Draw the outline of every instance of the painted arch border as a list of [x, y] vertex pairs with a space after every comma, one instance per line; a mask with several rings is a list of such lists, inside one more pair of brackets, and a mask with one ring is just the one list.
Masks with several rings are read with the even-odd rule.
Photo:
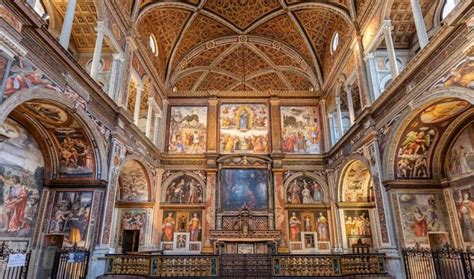
[[167, 189], [173, 181], [174, 180], [182, 176], [189, 176], [193, 178], [199, 183], [203, 190], [203, 201], [207, 200], [206, 199], [205, 195], [206, 191], [205, 191], [207, 183], [197, 174], [191, 171], [177, 171], [168, 177], [162, 182], [161, 187], [161, 192], [160, 201], [156, 201], [162, 203], [167, 201], [163, 200], [166, 198], [166, 193]]
[[[433, 89], [422, 94], [410, 102], [406, 108], [402, 110], [394, 127], [388, 136], [387, 144], [385, 144], [388, 148], [382, 155], [382, 168], [384, 171], [382, 175], [382, 180], [387, 181], [396, 179], [395, 176], [395, 159], [398, 145], [402, 139], [402, 134], [410, 124], [413, 119], [425, 108], [438, 101], [449, 98], [457, 98], [469, 102], [472, 106], [474, 103], [474, 97], [473, 90], [463, 87], [454, 86], [450, 87], [442, 87]], [[439, 175], [439, 169], [432, 169], [432, 174], [433, 178], [437, 178]]]
[[344, 202], [343, 199], [343, 195], [342, 195], [344, 188], [344, 179], [349, 167], [354, 163], [357, 161], [359, 161], [365, 166], [369, 173], [370, 177], [370, 184], [374, 184], [373, 177], [370, 166], [370, 163], [368, 159], [362, 155], [358, 154], [354, 154], [349, 156], [348, 156], [345, 160], [342, 165], [342, 168], [340, 168], [340, 172], [337, 176], [335, 196], [335, 200], [338, 204], [340, 202]]
[[284, 192], [285, 198], [285, 204], [287, 201], [287, 195], [288, 189], [293, 181], [298, 178], [301, 177], [306, 176], [311, 178], [315, 181], [321, 186], [323, 194], [322, 201], [322, 203], [327, 204], [329, 203], [329, 194], [330, 192], [325, 178], [317, 173], [310, 171], [299, 171], [289, 176], [285, 181], [283, 185]]
[[108, 163], [107, 165], [108, 154], [105, 145], [109, 142], [101, 143], [105, 140], [98, 130], [95, 123], [89, 116], [85, 110], [76, 107], [76, 103], [74, 100], [70, 99], [58, 92], [49, 90], [38, 90], [33, 94], [22, 92], [16, 94], [5, 100], [0, 106], [0, 125], [2, 125], [8, 116], [18, 107], [25, 102], [34, 100], [51, 102], [57, 105], [64, 106], [76, 119], [84, 130], [86, 135], [91, 142], [94, 151], [95, 167], [95, 179], [107, 179], [108, 171]]

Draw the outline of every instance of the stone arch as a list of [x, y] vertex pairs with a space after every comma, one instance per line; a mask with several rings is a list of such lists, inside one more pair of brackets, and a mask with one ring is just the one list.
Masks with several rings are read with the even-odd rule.
[[129, 156], [123, 163], [120, 170], [119, 174], [117, 178], [118, 187], [117, 189], [116, 200], [122, 202], [147, 202], [152, 200], [152, 196], [153, 192], [152, 190], [151, 175], [149, 170], [142, 164], [138, 158], [130, 158], [133, 156]]
[[[161, 189], [161, 201], [159, 202], [165, 203], [178, 203], [180, 204], [187, 203], [186, 200], [182, 202], [177, 201], [173, 202], [169, 197], [168, 191], [173, 184], [179, 179], [183, 179], [187, 182], [185, 178], [186, 176], [191, 178], [191, 180], [196, 180], [201, 189], [201, 193], [200, 195], [202, 204], [205, 200], [205, 196], [206, 182], [197, 174], [193, 172], [189, 171], [179, 171], [174, 173], [168, 177], [162, 182]], [[195, 201], [191, 203], [196, 203]]]
[[[321, 202], [325, 204], [329, 202], [329, 192], [327, 183], [325, 179], [319, 175], [316, 174], [312, 172], [308, 172], [304, 171], [302, 172], [298, 172], [293, 174], [286, 179], [283, 185], [284, 190], [285, 188], [285, 192], [286, 202], [290, 201], [289, 200], [288, 193], [292, 184], [296, 179], [304, 177], [308, 177], [318, 184], [319, 184], [321, 191], [321, 196], [319, 201], [315, 201], [315, 203], [319, 203]], [[314, 197], [314, 192], [313, 195]]]
[[68, 98], [60, 93], [50, 90], [38, 90], [33, 94], [26, 92], [19, 92], [5, 100], [0, 106], [0, 126], [13, 110], [25, 102], [35, 100], [39, 101], [50, 102], [66, 108], [76, 119], [80, 123], [94, 148], [94, 154], [96, 166], [96, 179], [106, 179], [108, 172], [107, 157], [107, 139], [99, 131], [96, 124], [84, 109], [78, 107], [78, 101]]
[[395, 179], [395, 159], [398, 145], [402, 139], [402, 134], [407, 128], [412, 120], [423, 110], [435, 103], [444, 99], [455, 98], [469, 102], [470, 104], [474, 104], [474, 95], [472, 94], [472, 90], [462, 87], [453, 86], [451, 87], [442, 87], [436, 88], [422, 95], [409, 103], [408, 105], [401, 113], [398, 117], [397, 122], [393, 123], [393, 127], [387, 136], [387, 143], [384, 145], [388, 147], [382, 154], [383, 161], [382, 163], [384, 172], [383, 175], [383, 180], [391, 180]]
[[[341, 170], [337, 183], [338, 187], [336, 193], [336, 202], [370, 202], [374, 200], [371, 188], [373, 184], [373, 178], [370, 169], [370, 164], [364, 156], [360, 155], [350, 155]], [[353, 184], [354, 189], [349, 189], [346, 194], [347, 184]], [[348, 192], [353, 194], [349, 200], [348, 198]], [[352, 180], [349, 175], [357, 175]]]

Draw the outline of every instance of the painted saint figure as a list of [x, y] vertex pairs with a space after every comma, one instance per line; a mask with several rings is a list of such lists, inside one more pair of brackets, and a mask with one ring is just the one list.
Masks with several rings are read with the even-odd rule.
[[419, 207], [415, 207], [415, 211], [413, 215], [414, 221], [413, 226], [414, 234], [418, 237], [422, 237], [427, 236], [428, 227], [427, 226], [426, 216], [424, 215]]
[[470, 200], [469, 193], [464, 193], [462, 196], [459, 192], [459, 199], [457, 202], [457, 208], [458, 216], [463, 236], [465, 242], [470, 242], [474, 241], [473, 226], [472, 219], [473, 209], [474, 203]]
[[172, 241], [173, 239], [173, 235], [175, 227], [176, 222], [172, 212], [169, 212], [167, 216], [163, 222], [162, 228], [163, 232], [163, 240], [166, 241]]
[[324, 216], [322, 212], [319, 212], [319, 216], [317, 220], [317, 224], [318, 240], [321, 241], [329, 241], [329, 236], [328, 221], [326, 217]]
[[289, 221], [290, 231], [290, 241], [298, 241], [301, 229], [301, 223], [297, 216], [295, 212], [293, 212], [291, 217]]
[[249, 116], [248, 112], [245, 109], [240, 113], [239, 118], [239, 122], [238, 127], [239, 129], [244, 131], [248, 130]]
[[312, 221], [310, 217], [308, 216], [310, 215], [305, 215], [304, 220], [305, 231], [312, 231], [312, 223], [311, 223]]
[[193, 216], [188, 224], [190, 233], [190, 240], [193, 241], [199, 241], [199, 236], [201, 229], [201, 223], [198, 217], [198, 215], [197, 213], [193, 213]]
[[26, 188], [22, 185], [18, 176], [13, 176], [10, 180], [6, 180], [4, 176], [1, 174], [0, 179], [4, 184], [4, 194], [3, 192], [4, 201], [2, 219], [4, 226], [3, 231], [18, 231], [24, 227], [25, 223], [25, 210], [27, 205], [28, 195]]
[[314, 201], [310, 191], [309, 187], [306, 182], [305, 180], [304, 182], [304, 188], [301, 192], [303, 199], [303, 204], [310, 204], [314, 203]]
[[290, 192], [291, 190], [291, 203], [294, 204], [301, 204], [300, 193], [301, 191], [299, 185], [298, 185], [296, 180], [294, 180]]

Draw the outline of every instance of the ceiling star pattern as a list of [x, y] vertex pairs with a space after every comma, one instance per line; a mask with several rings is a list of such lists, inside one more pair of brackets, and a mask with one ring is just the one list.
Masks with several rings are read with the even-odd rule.
[[263, 16], [273, 11], [277, 10], [280, 6], [277, 0], [208, 0], [203, 8], [205, 8], [226, 19], [240, 29], [243, 30], [247, 28], [251, 24]]
[[141, 40], [144, 45], [148, 46], [149, 35], [152, 34], [157, 38], [158, 51], [158, 55], [154, 57], [153, 61], [155, 62], [161, 76], [165, 75], [167, 59], [173, 46], [175, 43], [180, 31], [190, 14], [190, 12], [185, 10], [170, 8], [168, 9], [160, 9], [152, 13], [148, 13], [140, 19], [140, 23], [138, 25], [138, 31], [141, 36]]
[[333, 0], [326, 1], [230, 0], [170, 1], [142, 1], [136, 29], [142, 38], [148, 38], [148, 34], [154, 34], [158, 40], [161, 58], [155, 58], [157, 69], [161, 74], [168, 94], [175, 92], [211, 90], [244, 91], [274, 90], [281, 91], [313, 91], [317, 96], [341, 51], [334, 54], [329, 53], [329, 47], [334, 31], [339, 31], [341, 39], [341, 46], [348, 43], [354, 31], [347, 7], [348, 0], [339, 1]]

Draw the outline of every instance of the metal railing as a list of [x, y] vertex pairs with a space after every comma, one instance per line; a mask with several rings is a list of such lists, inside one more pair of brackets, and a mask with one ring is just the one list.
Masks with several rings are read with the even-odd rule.
[[403, 258], [405, 267], [406, 277], [409, 279], [445, 279], [474, 278], [472, 266], [473, 268], [474, 254], [470, 251], [464, 251], [452, 248], [448, 246], [438, 250], [432, 250], [418, 246], [413, 248], [407, 248], [403, 249]]
[[[0, 279], [23, 279], [27, 277], [29, 262], [31, 253], [29, 251], [21, 249], [12, 249], [8, 247], [7, 241], [0, 241]], [[24, 264], [20, 266], [10, 266], [8, 265], [10, 258], [12, 254], [23, 254], [25, 258]]]
[[339, 254], [317, 255], [256, 255], [252, 254], [246, 255], [152, 255], [144, 253], [140, 254], [112, 254], [106, 255], [106, 275], [127, 275], [161, 277], [244, 277], [248, 275], [266, 277], [311, 276], [316, 277], [354, 275], [385, 275], [384, 254], [373, 253], [367, 254]]
[[86, 278], [87, 273], [90, 254], [91, 253], [87, 250], [74, 247], [70, 248], [62, 249], [56, 252], [52, 271], [51, 276], [52, 279], [81, 279]]

